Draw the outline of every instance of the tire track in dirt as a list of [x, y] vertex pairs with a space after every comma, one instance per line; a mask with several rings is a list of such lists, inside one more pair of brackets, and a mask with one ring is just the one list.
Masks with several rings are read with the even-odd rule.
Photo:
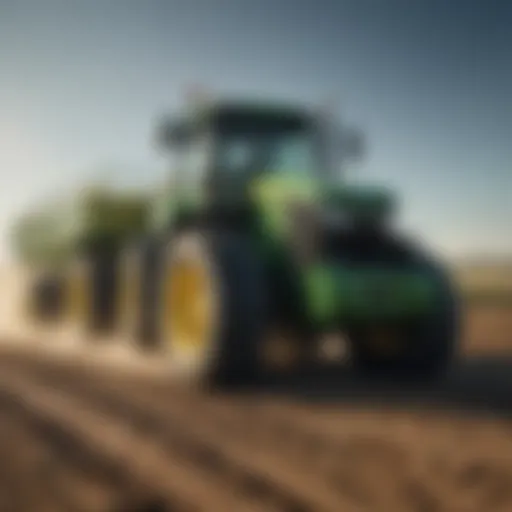
[[[31, 478], [27, 474], [38, 474], [37, 466], [38, 462], [44, 464], [43, 460], [48, 456], [46, 447], [42, 447], [32, 439], [27, 446], [27, 437], [21, 429], [23, 425], [4, 410], [0, 415], [0, 456], [3, 462], [0, 471], [0, 510], [28, 510], [38, 503], [41, 510], [45, 512], [51, 510], [49, 503], [53, 505], [56, 512], [63, 511], [61, 500], [55, 498], [49, 490], [41, 486], [39, 482], [28, 489], [24, 489], [25, 482]], [[17, 446], [13, 450], [15, 442]]]
[[115, 500], [114, 489], [90, 474], [86, 474], [70, 459], [67, 450], [62, 450], [58, 444], [51, 443], [46, 436], [36, 429], [33, 424], [26, 422], [21, 415], [16, 414], [2, 403], [0, 435], [0, 456], [3, 462], [0, 480], [0, 493], [5, 502], [0, 510], [35, 510], [43, 512], [63, 512], [68, 511], [87, 512], [111, 510]]
[[[146, 415], [151, 414], [150, 424], [157, 434], [170, 429], [169, 421], [174, 427], [177, 421], [191, 425], [207, 421], [215, 439], [229, 439], [243, 445], [245, 452], [272, 454], [261, 469], [268, 475], [278, 474], [300, 475], [301, 483], [296, 479], [296, 487], [300, 489], [302, 484], [322, 490], [326, 496], [335, 495], [338, 500], [363, 508], [385, 507], [388, 502], [390, 511], [397, 500], [397, 493], [406, 493], [413, 487], [412, 497], [405, 498], [408, 510], [420, 509], [424, 504], [437, 501], [436, 494], [443, 494], [442, 489], [433, 490], [424, 486], [421, 468], [408, 469], [404, 454], [398, 444], [370, 436], [359, 435], [347, 436], [334, 431], [332, 421], [328, 430], [323, 421], [297, 405], [281, 402], [274, 403], [267, 398], [223, 397], [207, 396], [180, 389], [175, 385], [143, 379], [144, 387], [137, 380], [133, 382], [124, 375], [107, 375], [96, 370], [60, 365], [56, 373], [52, 364], [44, 366], [32, 364], [33, 371], [61, 387], [74, 380], [74, 385], [103, 402], [104, 407], [116, 408], [122, 415], [131, 414], [135, 405]], [[373, 471], [379, 477], [373, 482], [361, 477], [364, 473]], [[390, 465], [396, 470], [403, 469], [398, 480], [397, 474], [388, 472]], [[129, 396], [129, 403], [119, 404], [123, 396]], [[397, 479], [405, 490], [397, 488]], [[172, 417], [178, 415], [179, 421]], [[165, 421], [161, 427], [158, 422]]]
[[[203, 441], [210, 436], [211, 442], [243, 445], [245, 452], [272, 454], [265, 457], [265, 464], [256, 468], [256, 472], [265, 473], [282, 486], [294, 482], [293, 492], [300, 496], [302, 484], [322, 491], [323, 495], [347, 504], [352, 503], [363, 509], [375, 510], [378, 504], [383, 511], [388, 502], [390, 511], [397, 498], [396, 474], [388, 472], [389, 463], [395, 465], [403, 455], [395, 446], [369, 438], [341, 439], [305, 427], [285, 410], [284, 415], [274, 406], [272, 415], [267, 414], [269, 407], [265, 401], [244, 403], [244, 398], [207, 397], [189, 392], [185, 393], [175, 386], [163, 386], [159, 384], [153, 389], [140, 389], [139, 383], [132, 383], [114, 375], [107, 379], [89, 375], [89, 382], [79, 379], [78, 387], [91, 394], [91, 387], [95, 387], [93, 399], [102, 401], [104, 407], [119, 408], [120, 395], [130, 395], [129, 403], [122, 406], [121, 414], [131, 414], [134, 406], [143, 408], [142, 414], [150, 414], [153, 431], [147, 435], [162, 435], [161, 429], [168, 432], [170, 421], [174, 427], [178, 420], [172, 417], [172, 412], [189, 426], [203, 422], [210, 424], [209, 435], [200, 430]], [[407, 510], [418, 510], [421, 504], [434, 502], [436, 498], [421, 483], [421, 475], [412, 474], [400, 480], [402, 485], [415, 490]], [[45, 378], [52, 379], [57, 386], [63, 386], [74, 374], [76, 382], [77, 372], [61, 368], [58, 375], [38, 367], [36, 371]], [[361, 471], [372, 471], [380, 473], [380, 485], [372, 490], [362, 484]], [[356, 461], [361, 467], [361, 459], [364, 463], [357, 473], [353, 471]], [[282, 475], [286, 475], [285, 482], [281, 481]], [[112, 392], [116, 396], [112, 404]], [[251, 469], [255, 472], [254, 464]]]
[[[510, 425], [491, 417], [466, 416], [428, 409], [414, 411], [392, 407], [365, 408], [322, 404], [310, 405], [273, 396], [250, 395], [249, 403], [244, 403], [249, 397], [207, 396], [180, 389], [169, 380], [108, 370], [78, 361], [62, 362], [12, 357], [3, 361], [41, 378], [59, 388], [69, 386], [72, 392], [99, 394], [106, 409], [105, 394], [115, 403], [122, 401], [133, 416], [133, 404], [146, 409], [147, 398], [157, 410], [151, 413], [152, 418], [142, 422], [141, 436], [152, 437], [164, 446], [173, 444], [165, 435], [168, 414], [183, 414], [183, 419], [189, 421], [192, 407], [196, 422], [211, 423], [227, 438], [239, 438], [246, 451], [273, 453], [281, 459], [282, 468], [291, 473], [304, 472], [304, 465], [314, 474], [309, 483], [313, 487], [319, 478], [328, 484], [331, 477], [345, 502], [360, 504], [362, 510], [398, 512], [460, 510], [465, 512], [510, 511], [512, 504], [512, 471]], [[219, 465], [214, 458], [207, 463], [212, 471]], [[87, 400], [97, 401], [94, 395]]]
[[[270, 407], [265, 403], [248, 399], [205, 396], [173, 386], [169, 386], [156, 392], [140, 388], [139, 383], [121, 382], [115, 379], [97, 379], [93, 384], [82, 381], [72, 383], [88, 394], [95, 402], [100, 401], [105, 406], [126, 416], [136, 410], [139, 417], [143, 415], [149, 419], [143, 426], [152, 435], [158, 435], [165, 442], [164, 436], [179, 423], [183, 429], [187, 427], [213, 451], [218, 444], [223, 457], [229, 457], [231, 464], [244, 465], [250, 479], [255, 477], [268, 479], [266, 493], [277, 494], [271, 486], [276, 485], [304, 502], [301, 506], [308, 510], [319, 510], [319, 506], [328, 507], [327, 500], [338, 508], [342, 502], [346, 510], [369, 506], [367, 497], [347, 471], [337, 463], [348, 455], [347, 445], [333, 436], [326, 436], [323, 432], [305, 428], [295, 416]], [[70, 376], [61, 379], [54, 374], [49, 377], [60, 387]], [[289, 502], [290, 507], [300, 508], [289, 498], [275, 496], [279, 502]]]
[[2, 369], [0, 377], [0, 402], [4, 410], [14, 411], [37, 430], [49, 432], [82, 458], [82, 464], [93, 467], [96, 474], [122, 485], [126, 489], [140, 489], [166, 501], [171, 511], [215, 511], [224, 512], [228, 510], [249, 511], [272, 510], [267, 507], [252, 506], [248, 500], [243, 500], [234, 494], [228, 486], [220, 486], [202, 479], [196, 467], [176, 461], [164, 455], [158, 447], [137, 434], [128, 424], [113, 419], [103, 411], [98, 411], [88, 407], [86, 403], [34, 380], [11, 369]]
[[68, 372], [35, 365], [29, 370], [24, 362], [19, 366], [25, 366], [27, 374], [36, 375], [45, 383], [61, 389], [66, 386], [69, 391], [80, 395], [81, 399], [88, 399], [95, 409], [109, 415], [115, 415], [138, 431], [142, 436], [154, 439], [174, 456], [184, 461], [193, 461], [197, 468], [209, 468], [212, 475], [223, 475], [224, 483], [236, 488], [250, 498], [264, 500], [267, 508], [273, 505], [277, 510], [308, 511], [318, 511], [361, 510], [345, 492], [341, 492], [334, 483], [330, 485], [312, 469], [306, 471], [299, 465], [290, 466], [278, 444], [272, 447], [262, 438], [256, 445], [249, 443], [245, 432], [245, 422], [239, 422], [244, 410], [238, 410], [235, 404], [227, 402], [224, 406], [216, 400], [174, 388], [165, 402], [135, 385], [123, 389], [115, 379], [80, 378], [76, 371]]
[[[67, 385], [76, 393], [85, 394], [96, 406], [133, 422], [142, 436], [152, 437], [172, 452], [172, 446], [180, 441], [169, 439], [180, 429], [189, 429], [182, 443], [192, 443], [192, 452], [197, 449], [197, 438], [201, 438], [199, 453], [195, 451], [197, 466], [206, 463], [212, 471], [227, 474], [236, 470], [236, 464], [225, 454], [226, 446], [241, 445], [245, 454], [270, 454], [252, 477], [236, 475], [231, 484], [243, 488], [261, 474], [266, 471], [265, 487], [259, 489], [260, 494], [276, 498], [276, 505], [283, 505], [282, 489], [296, 492], [294, 488], [287, 488], [275, 473], [275, 467], [291, 476], [302, 473], [302, 482], [316, 489], [329, 487], [328, 496], [336, 495], [338, 509], [350, 509], [390, 511], [470, 510], [489, 510], [483, 503], [492, 503], [492, 510], [509, 510], [506, 504], [512, 502], [492, 481], [483, 482], [479, 491], [481, 507], [467, 498], [468, 493], [455, 490], [457, 475], [448, 468], [425, 467], [426, 462], [437, 464], [436, 456], [416, 460], [411, 455], [399, 439], [403, 432], [390, 430], [397, 422], [391, 422], [379, 438], [367, 417], [360, 420], [367, 427], [357, 434], [357, 421], [351, 426], [352, 432], [336, 432], [329, 409], [311, 408], [288, 402], [270, 400], [266, 397], [244, 403], [246, 397], [207, 396], [182, 390], [170, 383], [127, 377], [77, 365], [54, 365], [48, 362], [43, 365], [35, 362], [19, 361], [19, 367], [60, 388]], [[288, 505], [296, 504], [295, 509], [307, 510], [310, 502], [302, 500], [299, 492]], [[509, 481], [506, 470], [495, 466], [502, 487]], [[384, 411], [371, 411], [375, 416], [373, 425], [385, 419]], [[336, 415], [347, 421], [346, 411], [335, 409]], [[204, 427], [196, 428], [196, 424], [209, 424], [206, 436]], [[185, 449], [182, 456], [190, 458], [191, 452]], [[396, 411], [392, 413], [391, 419], [396, 419]], [[275, 486], [282, 490], [276, 494]]]

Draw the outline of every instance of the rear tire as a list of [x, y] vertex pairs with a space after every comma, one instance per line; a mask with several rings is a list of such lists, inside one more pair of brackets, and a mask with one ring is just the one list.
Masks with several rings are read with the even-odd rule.
[[92, 332], [93, 318], [93, 298], [94, 296], [92, 282], [93, 266], [89, 260], [85, 258], [78, 258], [71, 262], [63, 277], [63, 308], [62, 327], [66, 337], [70, 336], [75, 339], [82, 341], [88, 337]]
[[119, 308], [119, 329], [122, 336], [139, 350], [147, 350], [155, 347], [157, 340], [156, 307], [157, 286], [159, 281], [159, 274], [158, 269], [161, 243], [154, 237], [146, 237], [126, 248], [122, 255], [120, 269], [120, 278], [118, 298]]
[[182, 360], [188, 351], [178, 338], [177, 318], [172, 316], [177, 298], [166, 294], [167, 285], [172, 289], [173, 281], [177, 276], [180, 261], [195, 261], [207, 271], [214, 303], [211, 328], [205, 339], [201, 340], [196, 354], [196, 348], [189, 350], [198, 357], [187, 375], [194, 383], [216, 388], [235, 388], [255, 382], [261, 373], [262, 363], [259, 349], [268, 331], [269, 306], [267, 282], [263, 267], [250, 241], [245, 237], [232, 233], [194, 230], [179, 234], [166, 251], [162, 272], [160, 300], [161, 341], [169, 347], [174, 362]]
[[75, 337], [89, 342], [99, 337], [111, 334], [115, 330], [116, 310], [116, 302], [115, 291], [117, 287], [117, 259], [115, 254], [103, 254], [99, 253], [82, 256], [72, 262], [63, 279], [64, 292], [63, 297], [63, 327]]
[[46, 272], [39, 275], [31, 282], [28, 293], [28, 301], [26, 305], [26, 313], [29, 320], [33, 323], [40, 324], [44, 326], [56, 324], [59, 320], [62, 313], [62, 305], [63, 283], [62, 276], [55, 272]]
[[133, 285], [135, 289], [132, 298], [133, 302], [132, 317], [130, 323], [125, 332], [133, 341], [137, 348], [144, 351], [154, 349], [158, 346], [159, 331], [158, 327], [159, 288], [162, 277], [161, 272], [161, 267], [163, 252], [163, 243], [159, 238], [150, 236], [141, 240], [131, 249], [133, 261]]

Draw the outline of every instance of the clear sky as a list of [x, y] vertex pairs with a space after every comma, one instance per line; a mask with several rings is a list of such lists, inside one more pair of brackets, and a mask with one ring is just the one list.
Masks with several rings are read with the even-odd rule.
[[403, 195], [403, 216], [408, 226], [422, 232], [429, 243], [454, 256], [478, 253], [512, 254], [512, 3], [494, 0], [181, 0], [0, 0], [0, 236], [4, 238], [13, 216], [36, 198], [78, 186], [92, 173], [97, 176], [104, 169], [118, 168], [116, 178], [129, 182], [148, 182], [162, 176], [164, 164], [151, 145], [153, 122], [162, 113], [179, 105], [186, 84], [200, 82], [225, 96], [231, 92], [321, 102], [325, 97], [338, 96], [340, 112], [367, 131], [370, 155], [357, 172], [365, 179], [391, 184]]

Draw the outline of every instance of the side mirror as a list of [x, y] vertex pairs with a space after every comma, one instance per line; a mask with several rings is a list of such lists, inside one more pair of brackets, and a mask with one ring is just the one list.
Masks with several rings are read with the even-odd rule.
[[160, 150], [168, 151], [182, 147], [190, 139], [191, 133], [190, 127], [182, 120], [174, 120], [164, 119], [157, 124], [156, 135], [156, 145]]

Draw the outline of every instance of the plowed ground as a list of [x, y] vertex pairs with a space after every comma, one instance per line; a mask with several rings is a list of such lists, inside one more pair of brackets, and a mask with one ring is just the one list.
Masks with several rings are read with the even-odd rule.
[[171, 379], [95, 365], [76, 357], [43, 357], [40, 352], [8, 344], [0, 348], [0, 512], [121, 511], [196, 511], [240, 512], [247, 511], [384, 511], [397, 512], [472, 511], [499, 512], [512, 511], [512, 422], [507, 418], [512, 409], [512, 364], [505, 353], [512, 355], [512, 310], [473, 311], [469, 317], [464, 349], [467, 355], [444, 381], [428, 387], [416, 388], [364, 382], [349, 373], [270, 383], [263, 390], [236, 396], [217, 396], [180, 389]]

